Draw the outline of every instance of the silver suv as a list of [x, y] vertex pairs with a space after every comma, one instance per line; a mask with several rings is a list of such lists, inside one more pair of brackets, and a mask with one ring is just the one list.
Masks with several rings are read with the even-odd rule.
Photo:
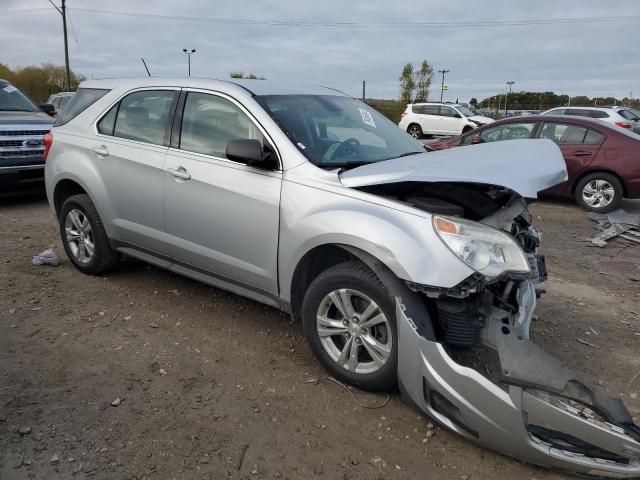
[[[422, 145], [364, 103], [327, 88], [276, 85], [266, 81], [229, 82], [212, 80], [147, 78], [142, 80], [85, 81], [47, 138], [46, 180], [48, 199], [59, 222], [63, 245], [72, 263], [83, 273], [98, 275], [117, 267], [121, 253], [282, 309], [301, 321], [311, 349], [332, 376], [366, 390], [388, 390], [398, 385], [420, 409], [446, 427], [472, 441], [531, 462], [584, 473], [633, 477], [640, 474], [640, 433], [622, 403], [590, 387], [529, 340], [529, 327], [536, 302], [535, 285], [546, 278], [544, 259], [535, 253], [539, 240], [524, 199], [566, 179], [565, 163], [557, 146], [548, 140], [521, 140], [427, 153]], [[498, 352], [501, 373], [493, 380], [450, 354], [460, 349], [472, 349], [484, 344]]]

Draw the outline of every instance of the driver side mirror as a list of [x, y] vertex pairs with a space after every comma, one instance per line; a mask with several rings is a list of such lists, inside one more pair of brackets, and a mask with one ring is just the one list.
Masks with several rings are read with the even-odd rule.
[[236, 139], [228, 142], [226, 149], [226, 155], [227, 159], [259, 168], [270, 169], [276, 167], [275, 158], [270, 148], [267, 144], [264, 151], [260, 141], [253, 139]]
[[471, 143], [473, 145], [480, 144], [485, 142], [481, 137], [480, 135], [476, 135], [472, 138]]
[[41, 104], [40, 107], [42, 111], [50, 116], [55, 116], [56, 112], [54, 105], [53, 105], [49, 103], [44, 103], [46, 104]]

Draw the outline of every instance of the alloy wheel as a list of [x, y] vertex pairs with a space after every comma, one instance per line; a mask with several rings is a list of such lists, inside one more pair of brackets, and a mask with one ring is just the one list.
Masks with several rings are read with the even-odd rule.
[[367, 374], [375, 372], [384, 366], [391, 356], [392, 350], [392, 333], [389, 321], [382, 310], [373, 299], [361, 292], [351, 289], [339, 289], [331, 292], [324, 297], [318, 308], [316, 325], [321, 344], [332, 360], [344, 369], [354, 373]]
[[92, 259], [95, 253], [95, 243], [91, 225], [86, 215], [80, 209], [73, 209], [68, 212], [65, 221], [65, 227], [66, 241], [72, 254], [78, 262], [85, 264], [89, 263]]
[[582, 197], [585, 203], [591, 207], [598, 208], [602, 208], [607, 206], [612, 203], [615, 197], [615, 189], [607, 180], [595, 179], [585, 185], [582, 191]]

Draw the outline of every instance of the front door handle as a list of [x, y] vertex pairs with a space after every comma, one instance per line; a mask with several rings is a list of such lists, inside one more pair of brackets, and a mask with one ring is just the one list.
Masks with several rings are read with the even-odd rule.
[[109, 155], [109, 151], [107, 147], [104, 145], [99, 145], [92, 147], [92, 151], [98, 155], [101, 156], [105, 156]]
[[184, 180], [189, 180], [191, 179], [191, 175], [184, 167], [180, 166], [175, 169], [171, 168], [167, 168], [166, 172], [174, 177]]
[[572, 153], [574, 154], [572, 155], [577, 156], [588, 156], [592, 155], [592, 152], [586, 151], [576, 151]]

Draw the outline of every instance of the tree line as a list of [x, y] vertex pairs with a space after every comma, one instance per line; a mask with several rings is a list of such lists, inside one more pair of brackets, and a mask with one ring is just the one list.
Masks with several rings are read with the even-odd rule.
[[[622, 105], [634, 108], [640, 108], [640, 100], [626, 97], [621, 99], [613, 97], [603, 97], [571, 96], [564, 94], [557, 94], [553, 92], [527, 92], [521, 91], [508, 94], [508, 110], [538, 110], [543, 111], [554, 107], [563, 106], [605, 106]], [[505, 99], [505, 94], [497, 94], [479, 101], [473, 97], [469, 103], [475, 108], [497, 109], [501, 108], [504, 109]]]
[[[0, 63], [0, 78], [6, 80], [16, 87], [38, 104], [44, 103], [51, 94], [60, 92], [65, 90], [66, 80], [66, 74], [64, 66], [51, 63], [45, 63], [40, 66], [29, 66], [12, 69], [4, 64]], [[70, 78], [71, 82], [70, 91], [74, 91], [78, 88], [79, 83], [86, 79], [83, 75], [70, 71]]]

